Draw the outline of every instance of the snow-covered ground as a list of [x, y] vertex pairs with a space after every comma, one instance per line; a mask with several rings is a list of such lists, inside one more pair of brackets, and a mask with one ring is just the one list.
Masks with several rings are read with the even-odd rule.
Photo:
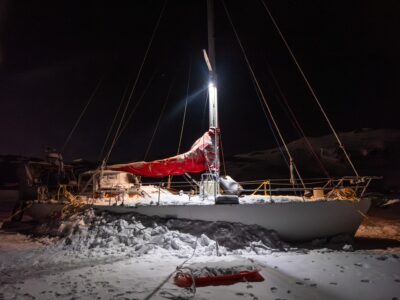
[[[310, 251], [291, 247], [280, 241], [273, 232], [248, 226], [239, 229], [228, 225], [199, 223], [161, 223], [156, 219], [131, 214], [120, 217], [106, 214], [96, 215], [89, 211], [84, 216], [75, 216], [63, 222], [48, 223], [34, 231], [58, 236], [34, 238], [15, 233], [0, 231], [0, 299], [185, 299], [193, 297], [197, 299], [400, 299], [400, 254], [394, 252], [360, 251], [350, 252], [321, 249]], [[194, 291], [177, 287], [173, 282], [173, 277], [178, 265], [199, 271], [199, 265], [211, 269], [252, 267], [258, 269], [266, 281], [260, 282], [239, 283], [229, 286], [200, 287]]]
[[[199, 263], [219, 266], [251, 263], [258, 266], [265, 282], [239, 283], [229, 286], [208, 287], [196, 288], [195, 299], [400, 299], [400, 260], [398, 256], [360, 252], [352, 253], [313, 251], [306, 254], [280, 252], [267, 255], [249, 255], [241, 256], [233, 255], [221, 256], [195, 256], [186, 264]], [[2, 271], [0, 298], [5, 299], [145, 299], [158, 288], [152, 299], [185, 299], [193, 296], [193, 292], [173, 285], [172, 277], [164, 285], [160, 286], [186, 259], [171, 255], [154, 252], [138, 257], [95, 258], [71, 262], [54, 263], [43, 261], [27, 268], [22, 265], [12, 270]], [[20, 250], [19, 255], [27, 253]], [[3, 251], [2, 256], [7, 255]]]

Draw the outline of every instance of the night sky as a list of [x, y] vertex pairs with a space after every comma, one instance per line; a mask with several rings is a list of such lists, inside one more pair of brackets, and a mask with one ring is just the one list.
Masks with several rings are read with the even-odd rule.
[[[63, 152], [67, 160], [78, 158], [97, 160], [106, 136], [125, 89], [130, 89], [138, 71], [153, 29], [165, 1], [10, 1], [2, 0], [0, 6], [0, 154], [14, 154], [42, 156], [46, 146], [61, 148], [80, 113], [100, 80], [101, 85], [76, 131]], [[400, 96], [400, 1], [325, 1], [265, 0], [276, 19], [337, 130], [346, 131], [361, 128], [399, 128], [397, 106]], [[188, 111], [182, 145], [183, 152], [207, 129], [208, 113], [204, 114], [206, 97], [207, 71], [201, 52], [207, 46], [206, 1], [179, 1], [169, 0], [129, 108], [128, 114], [150, 81], [150, 86], [111, 155], [111, 161], [131, 161], [143, 159], [169, 89], [171, 93], [148, 156], [149, 160], [175, 155], [177, 150], [189, 72], [191, 68]], [[253, 1], [226, 1], [245, 48], [279, 124], [288, 141], [298, 138], [279, 97], [271, 73], [275, 76], [291, 107], [308, 135], [314, 136], [329, 133], [329, 129], [259, 0]], [[225, 154], [229, 155], [276, 146], [258, 100], [251, 78], [220, 1], [216, 1], [216, 46], [221, 130]]]

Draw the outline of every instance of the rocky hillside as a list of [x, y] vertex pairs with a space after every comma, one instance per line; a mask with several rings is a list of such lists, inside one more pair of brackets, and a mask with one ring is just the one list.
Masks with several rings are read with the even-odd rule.
[[[339, 135], [360, 175], [384, 176], [384, 180], [376, 184], [377, 188], [386, 192], [395, 192], [400, 190], [400, 130], [390, 129], [384, 129], [376, 130], [365, 129], [341, 133]], [[265, 150], [235, 155], [226, 162], [227, 173], [237, 180], [244, 180], [278, 178], [289, 178], [289, 169], [282, 155], [281, 149], [274, 148]], [[308, 139], [320, 161], [331, 176], [354, 175], [344, 155], [333, 135], [328, 135], [320, 137], [309, 137]], [[289, 143], [288, 147], [294, 158], [299, 170], [303, 177], [326, 177], [321, 167], [307, 145], [306, 140], [303, 138]]]

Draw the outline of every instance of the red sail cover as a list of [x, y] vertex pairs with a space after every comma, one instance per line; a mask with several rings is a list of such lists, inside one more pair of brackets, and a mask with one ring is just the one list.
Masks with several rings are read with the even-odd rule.
[[148, 162], [143, 161], [124, 164], [113, 165], [106, 167], [109, 169], [127, 172], [136, 175], [146, 177], [162, 177], [172, 175], [182, 175], [186, 173], [199, 173], [208, 170], [216, 170], [214, 163], [215, 153], [212, 136], [215, 136], [215, 129], [213, 127], [193, 144], [191, 148], [188, 152], [164, 159]]

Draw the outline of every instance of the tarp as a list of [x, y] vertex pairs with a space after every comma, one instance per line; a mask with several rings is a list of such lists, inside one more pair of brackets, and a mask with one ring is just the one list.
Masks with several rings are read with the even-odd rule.
[[215, 154], [215, 148], [213, 142], [213, 137], [216, 132], [216, 128], [212, 128], [194, 143], [188, 152], [164, 159], [147, 162], [143, 161], [124, 164], [111, 165], [106, 168], [108, 169], [122, 171], [145, 177], [162, 177], [172, 175], [182, 175], [186, 173], [199, 173], [208, 170], [215, 171], [220, 166], [214, 162]]

